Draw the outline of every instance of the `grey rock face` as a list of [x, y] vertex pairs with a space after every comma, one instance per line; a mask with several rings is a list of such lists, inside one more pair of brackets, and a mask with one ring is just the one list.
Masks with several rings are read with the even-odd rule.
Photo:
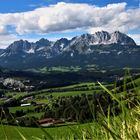
[[[85, 61], [88, 63], [91, 58], [90, 54], [96, 59], [100, 58], [100, 56], [110, 56], [110, 58], [108, 59], [115, 57], [115, 59], [121, 56], [121, 55], [125, 55], [124, 56], [133, 54], [133, 57], [138, 56], [140, 49], [139, 51], [139, 46], [137, 46], [134, 40], [125, 34], [122, 33], [118, 31], [112, 32], [114, 33], [109, 33], [105, 31], [100, 31], [102, 32], [97, 32], [94, 34], [84, 34], [78, 37], [75, 37], [70, 40], [66, 39], [67, 38], [62, 38], [54, 42], [48, 40], [43, 38], [38, 41], [34, 43], [22, 40], [16, 41], [10, 45], [7, 49], [3, 50], [0, 51], [0, 66], [5, 67], [12, 68], [10, 67], [22, 68], [26, 68], [39, 67], [56, 64], [59, 60], [61, 58], [60, 62], [69, 64], [69, 60], [72, 63], [71, 59], [76, 59], [76, 57], [74, 56], [81, 55], [87, 55], [85, 56], [89, 58]], [[83, 58], [81, 56], [77, 58], [82, 60], [81, 63], [83, 62]], [[67, 59], [67, 62], [63, 62], [66, 61]]]

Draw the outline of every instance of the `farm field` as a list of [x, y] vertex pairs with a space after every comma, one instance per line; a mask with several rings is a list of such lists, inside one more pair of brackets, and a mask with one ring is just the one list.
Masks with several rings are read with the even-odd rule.
[[[65, 112], [69, 109], [68, 111], [75, 110], [75, 107], [81, 113], [88, 110], [89, 106], [85, 104], [90, 104], [94, 96], [100, 97], [101, 100], [104, 94], [109, 100], [109, 98], [105, 95], [109, 95], [119, 99], [123, 99], [127, 93], [136, 93], [137, 96], [134, 97], [134, 99], [139, 100], [140, 88], [140, 77], [133, 80], [131, 76], [127, 76], [118, 83], [96, 82], [87, 82], [79, 83], [61, 87], [51, 88], [40, 90], [28, 92], [7, 92], [5, 95], [9, 97], [15, 101], [15, 106], [8, 107], [9, 115], [13, 115], [15, 120], [20, 122], [19, 126], [11, 126], [17, 124], [5, 119], [1, 121], [0, 130], [0, 136], [0, 140], [5, 140], [3, 139], [10, 140], [29, 140], [43, 140], [47, 139], [56, 140], [64, 140], [62, 139], [72, 140], [76, 139], [81, 140], [86, 140], [94, 138], [96, 140], [100, 139], [104, 137], [104, 140], [106, 140], [110, 137], [117, 137], [121, 132], [121, 126], [122, 120], [130, 121], [137, 123], [133, 118], [123, 118], [123, 115], [115, 116], [106, 116], [101, 113], [97, 114], [99, 116], [99, 120], [96, 122], [92, 117], [93, 123], [91, 120], [83, 123], [81, 120], [81, 116], [79, 114], [78, 118], [69, 121], [69, 118], [64, 120], [66, 121], [61, 124], [55, 124], [46, 128], [41, 128], [38, 126], [33, 127], [34, 121], [38, 121], [50, 114], [63, 117], [65, 116]], [[112, 130], [114, 136], [108, 132], [108, 129]], [[101, 104], [97, 105], [98, 110], [103, 107], [99, 105]], [[105, 121], [111, 124], [103, 124]], [[106, 110], [106, 105], [103, 100], [104, 106]], [[81, 112], [80, 107], [84, 107]], [[115, 127], [119, 124], [120, 128]], [[90, 102], [86, 102], [89, 98]], [[21, 104], [25, 104], [25, 106], [21, 106]], [[127, 110], [126, 114], [130, 113]], [[108, 128], [111, 125], [112, 125], [112, 128]], [[26, 106], [29, 102], [31, 104]], [[25, 123], [21, 122], [25, 120]], [[11, 125], [7, 124], [14, 123]], [[72, 108], [74, 104], [74, 109]], [[31, 120], [34, 118], [36, 120]], [[76, 119], [79, 119], [78, 122]]]
[[[49, 97], [52, 96], [55, 98], [61, 97], [74, 96], [82, 95], [83, 94], [88, 95], [92, 94], [91, 95], [96, 93], [97, 94], [102, 92], [103, 90], [98, 84], [92, 83], [79, 83], [81, 84], [77, 84], [63, 87], [55, 88], [44, 90], [39, 91], [31, 93], [31, 96], [34, 95], [34, 100], [30, 99], [26, 101], [29, 103], [33, 101], [38, 104], [48, 104], [49, 102]], [[33, 106], [27, 106], [23, 107], [19, 106], [15, 107], [10, 107], [9, 109], [11, 113], [15, 113], [17, 110], [21, 110], [25, 111], [30, 110], [34, 110], [35, 108], [35, 106], [31, 105]], [[18, 93], [11, 93], [12, 96], [12, 94], [14, 95], [13, 97], [17, 99], [21, 97], [27, 96], [25, 95], [30, 95], [30, 93], [20, 93], [16, 92]], [[137, 79], [133, 81], [137, 86], [135, 89], [137, 92], [138, 94], [140, 91], [140, 78]], [[113, 84], [108, 84], [104, 85], [106, 88], [111, 89], [113, 86]], [[129, 82], [125, 85], [129, 85], [132, 83], [130, 82]], [[9, 95], [10, 95], [10, 93], [6, 94]], [[132, 88], [130, 91], [133, 90]], [[122, 94], [122, 92], [119, 93]]]
[[[120, 139], [124, 140], [128, 139], [135, 140], [140, 138], [139, 136], [140, 132], [139, 127], [140, 123], [139, 123], [138, 119], [140, 116], [140, 107], [139, 105], [134, 108], [131, 110], [127, 110], [124, 105], [122, 108], [123, 108], [125, 112], [120, 114], [119, 116], [110, 116], [110, 114], [109, 113], [107, 117], [101, 115], [101, 119], [97, 122], [95, 121], [91, 123], [80, 124], [72, 125], [67, 123], [66, 126], [59, 126], [48, 128], [42, 128], [22, 127], [18, 126], [0, 125], [0, 135], [0, 139], [3, 140], [47, 140], [76, 140], [74, 139], [83, 140], [96, 140], [103, 139], [101, 140], [116, 139]], [[126, 125], [125, 127], [124, 125], [124, 121]], [[126, 127], [127, 126], [130, 126], [128, 127], [130, 128]]]
[[35, 107], [33, 106], [24, 106], [26, 107], [22, 106], [24, 107], [20, 106], [16, 106], [18, 107], [9, 107], [9, 111], [12, 113], [14, 113], [18, 110], [21, 110], [26, 111], [30, 109], [30, 110], [34, 110]]
[[[24, 100], [24, 95], [26, 99], [27, 94], [30, 98], [30, 94], [34, 96], [33, 99], [31, 99], [27, 100], [27, 103], [31, 103], [32, 101], [36, 103], [37, 104], [43, 104], [45, 105], [50, 104], [50, 100], [49, 97], [52, 96], [54, 98], [63, 97], [80, 96], [83, 94], [88, 95], [96, 93], [96, 94], [101, 92], [102, 90], [99, 86], [94, 84], [95, 83], [80, 83], [82, 84], [77, 84], [64, 87], [56, 88], [49, 89], [45, 90], [38, 91], [38, 93], [35, 92], [31, 93], [23, 93], [14, 92], [16, 93], [11, 93], [15, 99], [19, 99], [22, 97]], [[9, 107], [10, 114], [11, 113], [16, 113], [18, 111], [27, 112], [27, 116], [26, 114], [25, 116], [33, 117], [37, 117], [36, 118], [40, 119], [43, 114], [44, 116], [44, 112], [37, 112], [33, 111], [37, 108], [37, 106], [31, 105], [29, 106], [21, 106]], [[8, 96], [11, 94], [9, 93], [5, 94]], [[108, 86], [110, 86], [109, 84]], [[50, 91], [51, 89], [51, 93]]]

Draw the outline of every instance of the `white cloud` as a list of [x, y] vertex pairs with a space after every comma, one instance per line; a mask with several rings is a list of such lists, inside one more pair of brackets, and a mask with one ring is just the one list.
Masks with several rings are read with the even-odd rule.
[[9, 31], [10, 29], [6, 27], [9, 26], [15, 27], [15, 31], [18, 35], [19, 34], [40, 33], [60, 32], [64, 31], [77, 30], [77, 29], [86, 30], [92, 33], [99, 30], [106, 30], [112, 32], [115, 30], [118, 30], [126, 33], [130, 31], [136, 30], [140, 28], [140, 8], [133, 9], [129, 8], [130, 9], [126, 8], [126, 3], [109, 4], [109, 5], [103, 7], [99, 7], [94, 5], [84, 4], [80, 4], [68, 3], [60, 2], [60, 3], [46, 7], [44, 7], [38, 8], [32, 11], [25, 12], [19, 13], [14, 13], [0, 14], [0, 36], [4, 36], [6, 33], [10, 33]]
[[8, 34], [7, 33], [7, 31], [5, 26], [0, 26], [0, 35]]
[[128, 15], [126, 15], [126, 19], [121, 17], [128, 13], [125, 9], [127, 3], [110, 4], [104, 7], [98, 7], [93, 5], [83, 4], [76, 4], [60, 2], [61, 3], [59, 3], [55, 5], [51, 5], [47, 7], [38, 8], [33, 11], [26, 12], [22, 13], [18, 13], [0, 14], [1, 17], [0, 22], [1, 25], [4, 26], [10, 25], [15, 26], [16, 30], [17, 33], [22, 34], [33, 32], [37, 32], [44, 33], [60, 31], [75, 29], [79, 28], [100, 27], [108, 27], [112, 24], [114, 28], [117, 28], [124, 25], [123, 23], [128, 21]]
[[0, 35], [0, 49], [3, 48], [3, 49], [7, 47], [8, 45], [14, 41], [15, 41], [19, 38], [17, 36], [13, 35], [3, 34], [5, 35]]
[[140, 34], [129, 34], [129, 36], [133, 38], [137, 43], [139, 46], [140, 44]]

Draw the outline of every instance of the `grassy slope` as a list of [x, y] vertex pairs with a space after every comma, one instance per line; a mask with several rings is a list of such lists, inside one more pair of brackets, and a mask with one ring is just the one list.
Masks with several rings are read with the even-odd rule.
[[[102, 140], [106, 140], [110, 139], [115, 140], [121, 139], [122, 140], [133, 140], [140, 139], [140, 123], [139, 119], [140, 115], [140, 105], [135, 108], [131, 110], [127, 110], [123, 105], [122, 107], [125, 113], [123, 113], [116, 117], [117, 116], [111, 117], [110, 117], [109, 113], [107, 117], [101, 116], [101, 120], [98, 122], [96, 122], [85, 124], [76, 125], [70, 126], [71, 125], [58, 127], [50, 128], [45, 128], [43, 131], [39, 128], [30, 128], [11, 126], [6, 126], [0, 125], [0, 140], [5, 140], [3, 139], [12, 140], [23, 140], [22, 136], [24, 136], [24, 140], [37, 140], [35, 139], [42, 140], [46, 140], [42, 137], [45, 136], [47, 140], [75, 140], [73, 139], [84, 140], [97, 140], [101, 139]], [[52, 138], [52, 139], [49, 138], [48, 133]]]
[[[43, 134], [44, 135], [46, 136], [47, 134], [43, 132], [40, 128], [27, 128], [23, 127], [9, 126], [0, 125], [0, 132], [3, 132], [4, 131], [8, 138], [8, 140], [22, 140], [22, 139], [20, 135], [18, 132], [19, 131], [29, 140], [34, 139], [33, 136], [35, 137], [42, 138]], [[75, 131], [75, 134], [76, 132], [78, 136], [79, 130], [80, 130], [86, 127], [87, 128], [92, 124], [84, 124], [82, 125], [66, 126], [59, 127], [53, 128], [45, 128], [44, 130], [51, 135], [54, 139], [54, 140], [58, 140], [62, 138], [62, 137], [66, 139], [69, 137], [73, 136], [73, 131]], [[5, 138], [5, 137], [4, 133], [0, 133], [0, 140], [4, 140]]]
[[35, 106], [22, 106], [24, 107], [19, 106], [17, 107], [9, 107], [9, 111], [12, 113], [15, 113], [17, 111], [15, 110], [20, 110], [27, 111], [28, 109], [33, 110], [34, 110]]
[[[44, 136], [49, 140], [49, 138], [48, 133], [52, 138], [54, 140], [73, 140], [76, 138], [79, 140], [88, 140], [84, 137], [91, 138], [92, 135], [96, 140], [102, 139], [103, 140], [103, 135], [99, 135], [101, 134], [100, 132], [101, 126], [97, 123], [88, 123], [86, 124], [82, 124], [70, 126], [65, 126], [50, 128], [45, 128], [43, 131], [39, 128], [27, 128], [23, 127], [9, 126], [4, 126], [0, 125], [0, 132], [4, 131], [4, 133], [0, 133], [0, 139], [3, 140], [7, 137], [7, 140], [22, 140], [24, 139], [20, 136], [19, 132], [22, 133], [23, 136], [28, 140], [34, 140], [39, 138], [41, 140], [46, 140], [42, 137]], [[5, 133], [6, 135], [6, 136], [4, 135]]]
[[[110, 118], [110, 116], [101, 120], [99, 124], [97, 123], [86, 124], [74, 126], [68, 127], [70, 126], [64, 126], [56, 128], [46, 128], [47, 132], [52, 136], [54, 140], [67, 140], [74, 140], [74, 134], [76, 137], [80, 137], [80, 139], [87, 140], [85, 137], [89, 137], [88, 136], [98, 140], [99, 139], [105, 140], [110, 139], [123, 139], [121, 140], [132, 139], [130, 140], [140, 139], [140, 123], [139, 119], [140, 115], [140, 108], [139, 104], [136, 108], [130, 111], [131, 110], [126, 110], [125, 107], [123, 107], [124, 111], [124, 113], [117, 117]], [[0, 128], [0, 132], [2, 132], [4, 133], [0, 133], [0, 139], [2, 140], [7, 138], [7, 140], [18, 140], [22, 139], [18, 132], [19, 131], [28, 139], [32, 139], [41, 138], [41, 140], [43, 135], [45, 135], [47, 137], [46, 133], [44, 133], [41, 129], [37, 128], [25, 128], [9, 126], [5, 126], [1, 125]], [[134, 81], [138, 86], [137, 90], [140, 86], [140, 78], [139, 78]]]

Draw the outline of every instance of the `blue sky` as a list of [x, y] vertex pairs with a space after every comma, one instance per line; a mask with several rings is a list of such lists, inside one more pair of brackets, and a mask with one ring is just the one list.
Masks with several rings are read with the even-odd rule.
[[[64, 0], [66, 1], [58, 0], [0, 0], [0, 17], [1, 15], [0, 24], [0, 48], [4, 48], [14, 41], [20, 39], [26, 39], [30, 41], [35, 41], [42, 37], [47, 38], [51, 40], [55, 40], [59, 38], [64, 37], [71, 38], [71, 37], [80, 35], [87, 32], [92, 33], [99, 30], [105, 30], [110, 31], [119, 30], [128, 34], [134, 38], [137, 43], [140, 43], [140, 31], [139, 27], [140, 21], [139, 22], [140, 14], [140, 0]], [[52, 7], [49, 5], [55, 5]], [[70, 13], [66, 11], [72, 11]], [[58, 14], [58, 19], [56, 18]], [[111, 6], [106, 6], [109, 5]]]
[[[45, 6], [52, 4], [55, 4], [62, 1], [63, 0], [0, 0], [0, 13], [15, 12], [22, 12], [33, 10], [33, 9], [38, 7]], [[138, 7], [140, 2], [139, 0], [66, 0], [62, 2], [73, 3], [85, 3], [94, 4], [100, 6], [104, 6], [108, 4], [114, 3], [118, 3], [125, 2], [129, 5], [128, 6]]]

